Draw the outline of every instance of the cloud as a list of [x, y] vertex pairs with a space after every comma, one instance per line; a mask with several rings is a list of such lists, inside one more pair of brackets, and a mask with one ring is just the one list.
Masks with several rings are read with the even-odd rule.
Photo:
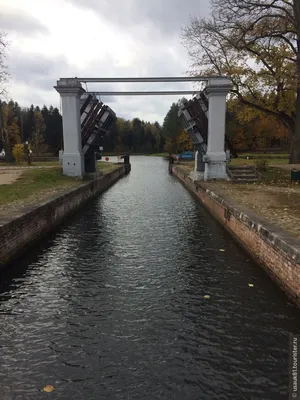
[[[110, 76], [159, 76], [174, 76], [178, 65], [178, 54], [167, 54], [169, 63], [166, 63], [166, 54], [163, 47], [159, 49], [153, 57], [147, 52], [141, 56], [137, 74], [132, 73], [132, 67], [115, 66], [109, 57], [105, 62], [101, 61], [101, 68], [99, 68], [100, 61], [96, 60], [88, 64], [84, 69], [68, 62], [65, 56], [50, 57], [37, 53], [27, 53], [18, 51], [11, 54], [9, 68], [13, 84], [10, 89], [11, 96], [23, 106], [32, 104], [59, 106], [59, 96], [53, 87], [60, 77], [88, 77], [105, 76], [104, 71], [110, 70]], [[109, 105], [119, 116], [129, 119], [137, 117], [151, 121], [156, 120], [161, 122], [171, 103], [181, 96], [173, 96], [105, 96], [101, 98], [104, 103]], [[133, 91], [191, 89], [187, 83], [150, 83], [127, 84], [123, 83], [116, 84], [110, 83], [97, 84], [93, 83], [82, 84], [87, 91], [105, 92], [110, 91]]]
[[46, 34], [48, 33], [48, 29], [36, 18], [30, 15], [26, 15], [22, 10], [11, 9], [6, 6], [0, 5], [0, 22], [1, 30], [7, 32], [14, 32], [23, 34], [27, 35]]
[[[149, 1], [139, 0], [44, 0], [42, 8], [37, 0], [10, 0], [10, 6], [15, 8], [7, 8], [5, 0], [0, 0], [0, 18], [1, 28], [7, 27], [13, 33], [7, 38], [12, 42], [9, 58], [9, 69], [12, 76], [10, 91], [12, 97], [22, 105], [28, 105], [32, 103], [59, 106], [59, 96], [53, 87], [60, 77], [132, 77], [155, 76], [183, 76], [187, 72], [189, 61], [186, 51], [180, 43], [181, 27], [188, 23], [190, 15], [200, 14], [204, 15], [208, 13], [209, 0], [153, 0]], [[172, 102], [178, 100], [179, 96], [143, 97], [103, 97], [104, 102], [112, 107], [118, 115], [129, 119], [135, 117], [147, 120], [155, 120], [162, 121]], [[192, 89], [193, 85], [188, 83], [126, 84], [95, 84], [87, 83], [89, 91], [111, 91]]]
[[64, 56], [59, 56], [54, 58], [50, 58], [44, 55], [37, 53], [28, 53], [17, 51], [10, 56], [9, 69], [13, 79], [17, 83], [25, 83], [30, 86], [33, 90], [37, 89], [50, 90], [55, 84], [60, 75], [72, 76], [77, 73], [77, 68], [74, 66], [69, 64]]
[[114, 0], [113, 2], [109, 0], [67, 0], [71, 3], [79, 7], [91, 9], [103, 17], [109, 22], [113, 23], [118, 26], [125, 27], [132, 31], [141, 27], [151, 28], [147, 33], [150, 39], [152, 33], [155, 36], [157, 32], [163, 33], [165, 35], [178, 35], [182, 26], [188, 23], [190, 15], [200, 14], [207, 15], [209, 11], [209, 0], [188, 0], [184, 1], [180, 0], [153, 0], [149, 1], [139, 0]]

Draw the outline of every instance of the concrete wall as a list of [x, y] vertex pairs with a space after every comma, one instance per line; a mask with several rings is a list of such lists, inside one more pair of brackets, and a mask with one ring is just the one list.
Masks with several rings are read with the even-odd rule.
[[276, 227], [247, 209], [236, 204], [230, 199], [223, 198], [217, 195], [199, 183], [194, 183], [178, 166], [173, 166], [173, 174], [177, 176], [182, 183], [192, 192], [215, 219], [229, 232], [250, 255], [257, 262], [262, 266], [270, 276], [286, 293], [299, 307], [300, 305], [300, 240], [293, 237], [281, 229]]
[[77, 188], [67, 190], [65, 194], [60, 195], [40, 205], [27, 210], [22, 215], [7, 219], [0, 219], [0, 268], [15, 260], [33, 244], [43, 236], [52, 230], [64, 221], [68, 217], [88, 201], [111, 186], [125, 174], [125, 166], [121, 166], [117, 170], [84, 184]]

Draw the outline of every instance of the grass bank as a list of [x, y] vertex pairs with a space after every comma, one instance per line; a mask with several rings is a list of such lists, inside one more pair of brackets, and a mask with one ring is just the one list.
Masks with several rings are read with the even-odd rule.
[[118, 168], [122, 165], [120, 164], [114, 163], [102, 161], [98, 161], [97, 163], [97, 167], [98, 171], [105, 173], [107, 173], [111, 172], [117, 168]]
[[[239, 158], [235, 158], [237, 159], [232, 159], [229, 165], [232, 166], [236, 166], [251, 165], [249, 166], [255, 165], [256, 162], [260, 160], [261, 159], [253, 159]], [[270, 165], [284, 165], [288, 164], [289, 160], [288, 158], [282, 158], [270, 157], [265, 159]]]
[[167, 157], [170, 155], [167, 153], [155, 153], [153, 154], [146, 154], [146, 156], [163, 157]]
[[[49, 169], [49, 165], [40, 165], [40, 167], [44, 166], [47, 168], [22, 168], [19, 176], [17, 180], [10, 184], [0, 185], [0, 216], [8, 216], [16, 214], [25, 207], [32, 204], [37, 204], [63, 192], [67, 189], [80, 186], [85, 181], [81, 179], [65, 176], [62, 174], [62, 170], [60, 166], [53, 166]], [[99, 170], [104, 174], [109, 173], [118, 168], [120, 165], [102, 161], [97, 164]]]
[[42, 161], [40, 162], [31, 162], [33, 163], [29, 166], [27, 162], [13, 163], [1, 162], [0, 164], [0, 168], [3, 167], [17, 168], [24, 167], [30, 168], [37, 167], [52, 167], [50, 166], [56, 167], [54, 166], [58, 167], [60, 166], [59, 161]]
[[61, 168], [59, 167], [46, 169], [25, 169], [17, 181], [11, 184], [0, 186], [0, 205], [10, 203], [15, 201], [22, 200], [46, 190], [57, 188], [65, 188], [78, 185], [82, 182], [80, 180], [62, 175]]
[[[224, 181], [205, 182], [205, 186], [221, 196], [226, 196], [239, 204], [252, 210], [276, 226], [280, 227], [294, 236], [300, 238], [300, 183], [290, 181], [292, 166], [288, 165], [288, 159], [284, 162], [280, 159], [273, 159], [268, 161], [271, 166], [267, 167], [266, 171], [262, 172], [263, 180], [259, 182], [243, 184], [236, 184]], [[185, 162], [177, 165], [187, 173], [194, 169], [194, 162]], [[255, 160], [248, 160], [236, 159], [229, 165], [253, 165]]]

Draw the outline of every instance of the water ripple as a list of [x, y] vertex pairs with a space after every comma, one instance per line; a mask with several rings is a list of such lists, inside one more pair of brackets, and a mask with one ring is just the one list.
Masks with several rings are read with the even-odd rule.
[[[54, 236], [16, 264], [11, 272], [2, 273], [0, 291], [0, 379], [2, 386], [1, 399], [42, 399], [40, 390], [47, 384], [55, 385], [52, 399], [194, 399], [287, 399], [288, 375], [288, 353], [287, 338], [289, 332], [299, 332], [299, 313], [259, 267], [253, 264], [231, 239], [206, 213], [174, 178], [169, 176], [165, 162], [157, 158], [135, 156], [131, 175], [125, 178], [92, 203]], [[248, 288], [248, 282], [254, 282], [254, 288]]]

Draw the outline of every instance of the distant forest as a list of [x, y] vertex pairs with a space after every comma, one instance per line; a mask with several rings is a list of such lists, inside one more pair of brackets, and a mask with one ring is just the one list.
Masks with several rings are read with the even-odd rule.
[[[12, 154], [12, 150], [16, 144], [28, 141], [34, 154], [50, 154], [56, 156], [63, 145], [62, 118], [58, 108], [42, 106], [42, 108], [32, 105], [28, 108], [20, 107], [16, 101], [0, 102], [0, 149]], [[188, 150], [193, 150], [193, 145], [188, 135], [180, 126], [178, 116], [178, 109], [184, 99], [180, 99], [177, 103], [173, 103], [165, 117], [162, 126], [157, 122], [152, 123], [135, 118], [131, 120], [126, 120], [122, 118], [118, 118], [108, 134], [104, 139], [104, 152], [112, 152], [121, 153], [127, 151], [131, 153], [143, 153], [147, 154], [167, 152], [176, 153]], [[229, 100], [227, 115], [227, 133], [237, 151], [261, 149], [275, 147], [289, 147], [289, 139], [288, 130], [274, 118], [261, 113], [254, 114], [241, 106], [238, 100]]]
[[[0, 150], [3, 148], [8, 151], [13, 148], [16, 144], [29, 141], [31, 147], [34, 152], [40, 154], [45, 152], [57, 155], [63, 144], [62, 121], [62, 117], [58, 109], [51, 106], [42, 108], [32, 105], [28, 108], [20, 107], [17, 102], [11, 101], [9, 103], [1, 102], [0, 107], [0, 125], [1, 129], [0, 142]], [[119, 152], [128, 151], [136, 153], [155, 153], [164, 151], [166, 140], [163, 134], [162, 126], [158, 122], [150, 123], [136, 118], [129, 120], [118, 118], [109, 133], [104, 140], [104, 150], [107, 152]]]

